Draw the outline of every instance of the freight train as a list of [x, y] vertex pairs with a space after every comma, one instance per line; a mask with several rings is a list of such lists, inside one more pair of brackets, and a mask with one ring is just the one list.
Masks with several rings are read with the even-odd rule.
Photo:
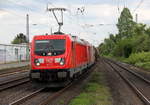
[[30, 78], [32, 81], [41, 82], [47, 83], [53, 85], [51, 84], [58, 85], [63, 85], [67, 83], [66, 81], [68, 81], [72, 80], [80, 75], [88, 69], [85, 69], [91, 66], [95, 63], [95, 49], [91, 44], [86, 41], [82, 39], [80, 39], [76, 36], [74, 36], [66, 34], [55, 34], [53, 35], [44, 35], [34, 36], [33, 41], [32, 39], [30, 54], [31, 59], [31, 63]]

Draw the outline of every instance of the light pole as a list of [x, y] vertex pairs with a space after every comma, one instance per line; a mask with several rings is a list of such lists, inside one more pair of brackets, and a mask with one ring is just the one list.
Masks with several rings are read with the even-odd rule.
[[26, 36], [27, 40], [26, 53], [26, 60], [29, 60], [29, 15], [27, 13], [26, 18]]

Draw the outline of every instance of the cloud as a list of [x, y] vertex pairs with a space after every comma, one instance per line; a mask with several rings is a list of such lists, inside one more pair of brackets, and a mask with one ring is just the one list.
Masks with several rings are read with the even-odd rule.
[[[134, 17], [136, 13], [137, 15], [138, 13], [138, 18], [139, 22], [140, 22], [147, 24], [145, 23], [149, 21], [150, 24], [150, 15], [148, 15], [149, 13], [150, 7], [149, 3], [150, 5], [150, 1], [148, 0], [144, 0], [146, 1], [142, 1], [144, 2], [138, 7], [134, 13]], [[136, 6], [140, 5], [138, 4], [140, 3], [135, 3]]]
[[[69, 10], [64, 13], [64, 24], [62, 28], [62, 31], [66, 33], [70, 33], [74, 34], [95, 44], [99, 42], [100, 44], [104, 38], [108, 37], [110, 33], [117, 33], [117, 29], [115, 25], [117, 22], [117, 18], [119, 17], [119, 13], [117, 7], [117, 2], [112, 1], [108, 0], [93, 0], [95, 1], [88, 0], [85, 2], [78, 0], [74, 1], [66, 0], [34, 0], [8, 0], [4, 1], [0, 1], [0, 19], [1, 23], [0, 28], [0, 36], [1, 38], [0, 43], [8, 43], [12, 41], [16, 34], [17, 34], [21, 32], [25, 34], [26, 32], [26, 14], [29, 14], [30, 18], [30, 40], [35, 35], [50, 33], [52, 27], [53, 31], [57, 31], [58, 26], [56, 21], [53, 16], [52, 13], [46, 11], [46, 4], [49, 3], [49, 6], [54, 7], [62, 6], [68, 9]], [[149, 10], [150, 8], [147, 3], [150, 3], [150, 1], [145, 1], [137, 11], [139, 15], [139, 21], [142, 22], [148, 22], [150, 18], [148, 9]], [[133, 0], [128, 3], [128, 7], [133, 11], [137, 5], [138, 5], [137, 0]], [[85, 10], [82, 15], [78, 10], [78, 8], [82, 8], [84, 6]], [[89, 25], [93, 25], [93, 27], [86, 27], [85, 23], [86, 24]], [[123, 8], [123, 3], [121, 7], [119, 8]], [[37, 24], [38, 25], [33, 25], [33, 24]], [[103, 24], [104, 25], [99, 25], [99, 24]], [[112, 25], [107, 25], [107, 24], [111, 24]]]
[[[87, 5], [86, 8], [87, 13], [82, 16], [80, 13], [77, 17], [76, 11], [78, 7], [82, 7], [82, 5], [71, 5], [71, 9], [68, 5], [62, 3], [58, 3], [58, 5], [60, 5], [65, 6], [70, 9], [71, 12], [72, 13], [67, 12], [65, 13], [64, 18], [64, 25], [62, 29], [64, 32], [69, 33], [75, 34], [80, 37], [90, 41], [91, 43], [96, 37], [96, 39], [101, 40], [108, 34], [108, 27], [104, 26], [102, 27], [86, 28], [82, 29], [81, 25], [86, 23], [89, 24], [105, 23], [106, 20], [112, 15], [111, 10], [115, 7], [110, 7], [110, 5]], [[0, 28], [2, 28], [4, 29], [0, 31], [2, 33], [1, 36], [3, 35], [7, 36], [7, 41], [2, 41], [5, 43], [11, 42], [11, 41], [15, 36], [17, 34], [21, 32], [26, 33], [26, 19], [25, 14], [26, 16], [26, 11], [23, 10], [19, 11], [14, 10], [13, 13], [14, 14], [5, 14], [5, 17], [2, 18], [3, 22], [1, 24], [7, 28], [4, 28], [0, 26]], [[44, 34], [48, 32], [49, 33], [50, 33], [50, 29], [52, 26], [53, 31], [57, 31], [57, 25], [56, 21], [53, 16], [51, 12], [50, 15], [42, 10], [40, 12], [34, 11], [29, 11], [30, 19], [30, 39], [35, 35]], [[96, 36], [92, 37], [94, 39], [90, 39], [91, 35], [93, 35], [93, 33], [97, 33], [98, 35], [98, 36], [94, 35]], [[103, 8], [106, 8], [106, 11], [104, 12], [103, 13]], [[32, 26], [32, 24], [37, 24], [36, 26]], [[29, 1], [28, 3], [24, 4], [26, 5], [28, 4], [30, 5]], [[39, 3], [39, 6], [43, 7], [45, 6], [41, 6]], [[106, 21], [109, 22], [113, 22], [111, 21]], [[110, 8], [112, 9], [108, 9], [108, 7]], [[5, 30], [9, 30], [9, 32], [7, 31]], [[102, 36], [99, 37], [99, 34], [100, 35]], [[18, 4], [21, 5], [21, 4], [22, 3]]]
[[0, 18], [1, 18], [9, 13], [6, 12], [8, 11], [1, 10], [0, 11]]

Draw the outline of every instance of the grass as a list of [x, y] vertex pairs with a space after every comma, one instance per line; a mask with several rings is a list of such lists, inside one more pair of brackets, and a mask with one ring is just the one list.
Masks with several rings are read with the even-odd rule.
[[125, 59], [124, 62], [135, 65], [136, 66], [141, 67], [148, 71], [150, 71], [150, 52], [142, 52], [138, 53], [132, 54], [128, 57], [130, 58]]
[[135, 66], [144, 68], [146, 71], [150, 71], [150, 52], [142, 52], [138, 53], [135, 53], [131, 54], [128, 58], [120, 57], [106, 56], [105, 57], [116, 60], [124, 62], [130, 64], [135, 65]]
[[59, 105], [63, 105], [65, 103], [64, 100], [59, 100], [59, 103], [58, 101]]
[[71, 101], [69, 105], [111, 105], [112, 101], [111, 98], [112, 100], [110, 93], [109, 94], [109, 89], [106, 85], [105, 83], [105, 79], [103, 73], [99, 72], [94, 72], [92, 75], [92, 76], [89, 82], [84, 86], [83, 85], [83, 90], [80, 95], [76, 97], [72, 100]]
[[150, 62], [142, 62], [144, 63], [139, 62], [134, 64], [137, 65], [135, 66], [141, 67], [147, 70], [148, 71], [150, 71]]
[[150, 62], [150, 52], [143, 52], [139, 53], [135, 53], [130, 55], [129, 58], [126, 59], [126, 62], [129, 63], [134, 64], [138, 63], [142, 62], [140, 63], [146, 62]]

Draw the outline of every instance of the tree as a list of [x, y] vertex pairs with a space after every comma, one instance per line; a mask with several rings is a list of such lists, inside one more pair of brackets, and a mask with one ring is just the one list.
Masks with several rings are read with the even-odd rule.
[[21, 33], [17, 34], [17, 35], [11, 43], [14, 44], [27, 43], [27, 39], [25, 35], [22, 33]]
[[120, 40], [117, 44], [113, 51], [113, 55], [117, 57], [123, 57], [128, 58], [129, 56], [132, 52], [132, 47], [133, 49], [132, 44], [132, 40], [129, 38], [125, 38], [127, 39]]
[[140, 53], [144, 51], [145, 52], [149, 52], [150, 50], [150, 27], [149, 27], [145, 24], [133, 22], [133, 18], [128, 8], [124, 8], [118, 20], [117, 27], [119, 32], [116, 34], [115, 35], [111, 34], [110, 33], [109, 38], [106, 38], [103, 43], [99, 46], [100, 52], [103, 55], [114, 57], [122, 57], [127, 58], [133, 53]]
[[149, 26], [146, 30], [146, 34], [150, 36], [150, 28]]
[[133, 18], [131, 14], [129, 9], [128, 8], [124, 8], [122, 12], [121, 13], [120, 17], [119, 17], [117, 26], [118, 28], [119, 33], [118, 34], [120, 39], [124, 39], [124, 38], [132, 36], [134, 32], [134, 28], [135, 22], [134, 23]]
[[135, 25], [135, 30], [134, 31], [135, 35], [142, 36], [140, 35], [145, 35], [146, 33], [146, 24], [139, 23]]
[[112, 34], [110, 34], [109, 37], [109, 39], [113, 41], [115, 44], [117, 41], [114, 35]]

